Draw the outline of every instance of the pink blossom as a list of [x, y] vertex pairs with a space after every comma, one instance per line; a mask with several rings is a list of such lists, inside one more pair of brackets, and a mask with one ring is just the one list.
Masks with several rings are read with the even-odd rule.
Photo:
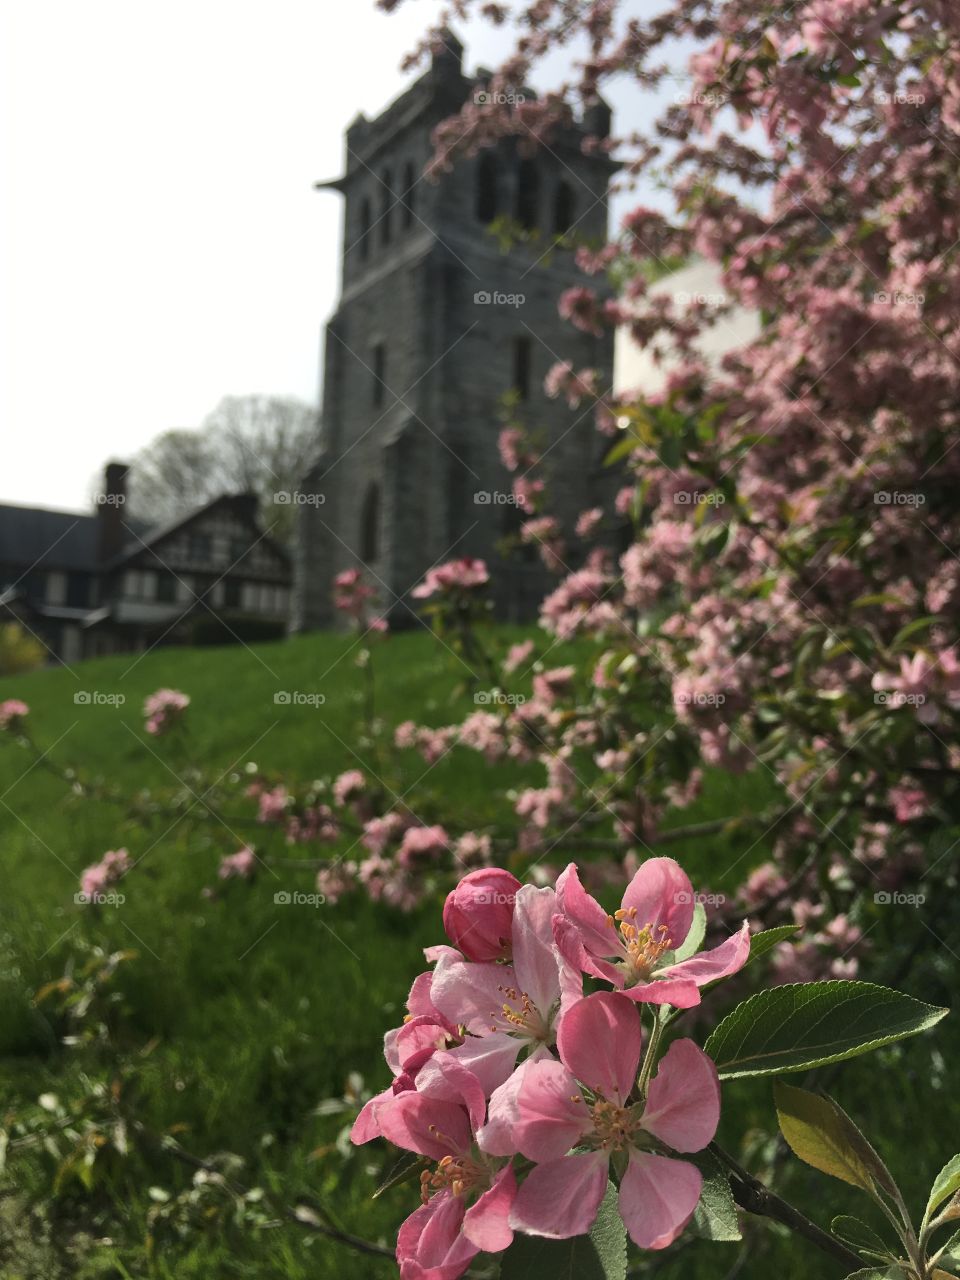
[[189, 696], [177, 690], [162, 687], [147, 697], [144, 704], [145, 728], [148, 733], [155, 736], [163, 735], [179, 722], [190, 702]]
[[343, 806], [349, 801], [364, 791], [366, 787], [366, 777], [360, 769], [347, 770], [337, 777], [333, 784], [333, 792], [334, 800], [338, 805]]
[[694, 1164], [650, 1151], [650, 1139], [674, 1152], [691, 1153], [705, 1148], [715, 1135], [720, 1113], [720, 1086], [714, 1064], [692, 1040], [676, 1040], [664, 1055], [640, 1106], [631, 1102], [641, 1056], [641, 1026], [636, 1006], [619, 993], [597, 992], [569, 1008], [559, 1028], [557, 1047], [561, 1061], [541, 1060], [526, 1068], [516, 1099], [515, 1146], [536, 1164], [517, 1194], [509, 1220], [514, 1229], [551, 1238], [566, 1238], [588, 1232], [607, 1188], [611, 1155], [617, 1150], [627, 1163], [620, 1181], [619, 1210], [630, 1237], [643, 1249], [663, 1249], [676, 1239], [692, 1215], [699, 1200], [703, 1177]]
[[489, 582], [489, 574], [484, 560], [473, 558], [463, 558], [454, 560], [428, 570], [423, 582], [412, 590], [411, 596], [423, 599], [439, 594], [444, 595], [454, 591], [470, 591]]
[[507, 1081], [523, 1049], [534, 1051], [554, 1043], [562, 1006], [581, 994], [581, 983], [556, 950], [552, 934], [552, 920], [556, 910], [556, 896], [553, 889], [525, 885], [517, 890], [510, 936], [511, 963], [472, 963], [453, 952], [445, 951], [436, 965], [430, 995], [437, 1009], [451, 1022], [465, 1027], [468, 1034], [463, 1045], [450, 1052], [476, 1074], [488, 1094]]
[[441, 825], [427, 826], [409, 827], [405, 832], [396, 858], [401, 866], [408, 867], [422, 860], [435, 860], [443, 855], [449, 848], [450, 842], [446, 832]]
[[224, 856], [221, 861], [218, 872], [220, 879], [241, 878], [250, 878], [255, 873], [257, 860], [255, 853], [247, 845], [233, 854]]
[[507, 958], [510, 953], [514, 904], [521, 882], [509, 872], [500, 868], [482, 868], [467, 874], [447, 896], [443, 910], [443, 924], [448, 937], [453, 944], [469, 961], [493, 961]]
[[508, 1219], [517, 1189], [512, 1164], [491, 1158], [476, 1147], [475, 1136], [484, 1121], [486, 1106], [483, 1091], [475, 1077], [446, 1053], [437, 1053], [426, 1069], [431, 1070], [433, 1092], [423, 1089], [401, 1092], [380, 1107], [377, 1114], [385, 1137], [394, 1144], [436, 1161], [435, 1170], [422, 1173], [421, 1185], [424, 1202], [401, 1226], [396, 1247], [401, 1280], [457, 1280], [479, 1251], [498, 1252], [508, 1247], [514, 1238]]
[[695, 897], [689, 878], [672, 858], [652, 858], [642, 863], [624, 894], [621, 909], [610, 917], [595, 899], [584, 891], [575, 864], [571, 863], [556, 882], [559, 912], [554, 921], [557, 944], [568, 960], [588, 974], [609, 981], [633, 1000], [689, 1008], [700, 1003], [699, 987], [737, 972], [747, 962], [750, 946], [748, 923], [714, 949], [676, 961], [674, 954], [689, 936], [695, 913]]
[[505, 674], [512, 674], [518, 667], [524, 663], [533, 651], [535, 646], [533, 640], [528, 640], [510, 645], [503, 663], [503, 670]]
[[0, 730], [14, 730], [18, 729], [29, 712], [29, 706], [24, 702], [17, 699], [9, 699], [0, 703]]
[[112, 884], [118, 881], [131, 869], [133, 865], [128, 852], [124, 847], [118, 850], [106, 852], [99, 862], [88, 867], [82, 872], [80, 880], [81, 893], [90, 899], [95, 900]]

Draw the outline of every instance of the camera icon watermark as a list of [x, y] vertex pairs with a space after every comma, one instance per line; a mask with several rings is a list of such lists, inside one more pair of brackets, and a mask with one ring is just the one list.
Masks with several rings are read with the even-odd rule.
[[907, 693], [900, 690], [889, 690], [885, 691], [879, 691], [874, 694], [875, 705], [893, 707], [913, 706], [915, 707], [924, 705], [927, 697], [921, 693]]
[[510, 506], [508, 505], [520, 506], [521, 500], [514, 492], [496, 491], [476, 491], [473, 496], [474, 504], [479, 505]]
[[326, 701], [325, 695], [314, 692], [281, 690], [274, 693], [273, 701], [276, 706], [310, 706], [316, 708], [324, 705]]
[[726, 501], [726, 496], [721, 492], [692, 490], [680, 490], [674, 493], [673, 500], [675, 505], [688, 505], [723, 506]]
[[323, 493], [313, 493], [297, 490], [290, 491], [282, 490], [273, 492], [273, 501], [275, 505], [320, 506], [325, 504], [326, 499]]
[[274, 893], [273, 900], [275, 905], [309, 906], [315, 908], [325, 905], [327, 897], [321, 893], [308, 893], [297, 891], [281, 890]]
[[526, 95], [521, 92], [507, 91], [494, 91], [482, 89], [475, 91], [473, 98], [474, 104], [480, 106], [488, 106], [492, 105], [507, 106], [523, 105], [526, 101]]
[[924, 905], [926, 901], [926, 895], [922, 893], [906, 893], [895, 891], [879, 891], [874, 894], [873, 900], [876, 905], [888, 905], [918, 907]]
[[477, 691], [474, 695], [475, 704], [481, 706], [522, 706], [526, 701], [525, 695], [519, 694], [508, 694], [498, 689]]
[[101, 892], [97, 891], [90, 893], [79, 891], [74, 894], [74, 903], [78, 905], [110, 906], [117, 907], [124, 905], [127, 896], [122, 893], [112, 892]]
[[726, 695], [721, 692], [714, 693], [710, 692], [697, 692], [685, 693], [681, 692], [676, 695], [675, 702], [678, 706], [713, 707], [718, 707], [724, 705], [726, 701]]
[[699, 904], [704, 906], [717, 907], [723, 906], [727, 900], [726, 894], [718, 893], [713, 894], [700, 892], [680, 891], [674, 895], [674, 903], [678, 905], [684, 905]]
[[526, 298], [525, 294], [519, 293], [509, 293], [497, 290], [479, 290], [474, 293], [473, 300], [475, 305], [519, 308], [525, 304]]
[[925, 494], [915, 491], [904, 491], [895, 490], [891, 491], [875, 491], [873, 495], [874, 504], [880, 506], [906, 506], [919, 507], [925, 505], [927, 500]]
[[126, 695], [117, 693], [107, 693], [95, 690], [91, 691], [82, 690], [74, 692], [73, 699], [74, 704], [78, 706], [102, 706], [121, 707], [126, 703]]
[[919, 292], [901, 291], [897, 290], [893, 291], [880, 290], [873, 294], [873, 301], [877, 304], [895, 306], [907, 306], [914, 307], [923, 306], [925, 302], [925, 293]]
[[725, 106], [729, 100], [728, 95], [712, 90], [682, 90], [675, 95], [674, 101], [676, 105], [685, 106], [703, 106], [717, 108]]

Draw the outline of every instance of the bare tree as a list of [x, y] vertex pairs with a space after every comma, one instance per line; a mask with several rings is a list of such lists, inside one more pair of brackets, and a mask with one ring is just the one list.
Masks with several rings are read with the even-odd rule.
[[262, 520], [276, 538], [289, 543], [292, 539], [295, 504], [274, 502], [275, 493], [295, 491], [315, 457], [318, 439], [318, 410], [298, 400], [262, 395], [226, 396], [196, 430], [171, 430], [161, 434], [133, 459], [130, 475], [129, 508], [131, 515], [154, 524], [170, 521], [224, 493], [255, 492], [259, 495]]

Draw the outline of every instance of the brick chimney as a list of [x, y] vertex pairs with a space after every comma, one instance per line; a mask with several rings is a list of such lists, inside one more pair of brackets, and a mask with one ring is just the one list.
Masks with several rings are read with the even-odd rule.
[[121, 551], [126, 540], [125, 524], [126, 520], [126, 481], [129, 470], [129, 465], [113, 461], [106, 465], [104, 477], [104, 489], [97, 499], [98, 540], [98, 560], [102, 563], [110, 560]]

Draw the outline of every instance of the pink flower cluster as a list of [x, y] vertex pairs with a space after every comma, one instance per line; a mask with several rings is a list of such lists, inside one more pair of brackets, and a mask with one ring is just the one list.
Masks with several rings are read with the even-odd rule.
[[253, 850], [248, 846], [244, 846], [238, 851], [222, 858], [218, 871], [219, 878], [224, 880], [236, 878], [243, 879], [251, 879], [256, 869], [257, 859]]
[[454, 592], [471, 591], [486, 584], [489, 580], [489, 573], [485, 562], [481, 559], [467, 557], [450, 561], [430, 569], [422, 582], [412, 590], [411, 595], [419, 599], [426, 599], [436, 595], [448, 595]]
[[15, 731], [19, 728], [29, 712], [29, 706], [19, 699], [8, 699], [0, 703], [0, 731], [5, 730]]
[[160, 736], [166, 733], [178, 723], [190, 702], [189, 696], [175, 689], [162, 688], [147, 697], [144, 704], [145, 726], [146, 732], [155, 736]]
[[131, 869], [133, 864], [126, 848], [106, 852], [99, 862], [88, 867], [82, 873], [80, 879], [80, 891], [88, 900], [95, 901], [111, 885], [117, 882]]
[[[661, 1054], [659, 1005], [683, 1009], [699, 1004], [701, 987], [739, 971], [749, 955], [747, 924], [718, 946], [698, 953], [697, 901], [688, 877], [672, 859], [656, 858], [642, 864], [627, 887], [620, 909], [611, 916], [583, 889], [574, 863], [562, 873], [555, 889], [523, 885], [507, 870], [486, 867], [468, 874], [446, 899], [444, 924], [450, 943], [426, 950], [434, 968], [418, 976], [409, 994], [405, 1024], [385, 1036], [385, 1057], [395, 1079], [364, 1106], [351, 1131], [355, 1144], [382, 1137], [433, 1162], [421, 1176], [421, 1203], [399, 1230], [397, 1252], [402, 1280], [457, 1280], [480, 1251], [497, 1253], [511, 1245], [515, 1231], [559, 1240], [589, 1232], [611, 1177], [618, 1183], [620, 1213], [630, 1237], [643, 1249], [663, 1249], [679, 1236], [699, 1202], [703, 1176], [687, 1156], [709, 1145], [720, 1119], [720, 1087], [714, 1064], [691, 1039], [674, 1039]], [[584, 975], [608, 986], [584, 995]]]
[[383, 632], [387, 631], [387, 621], [382, 617], [368, 618], [368, 605], [376, 596], [375, 589], [363, 581], [362, 570], [354, 568], [343, 571], [334, 577], [333, 606], [348, 617], [359, 630]]

